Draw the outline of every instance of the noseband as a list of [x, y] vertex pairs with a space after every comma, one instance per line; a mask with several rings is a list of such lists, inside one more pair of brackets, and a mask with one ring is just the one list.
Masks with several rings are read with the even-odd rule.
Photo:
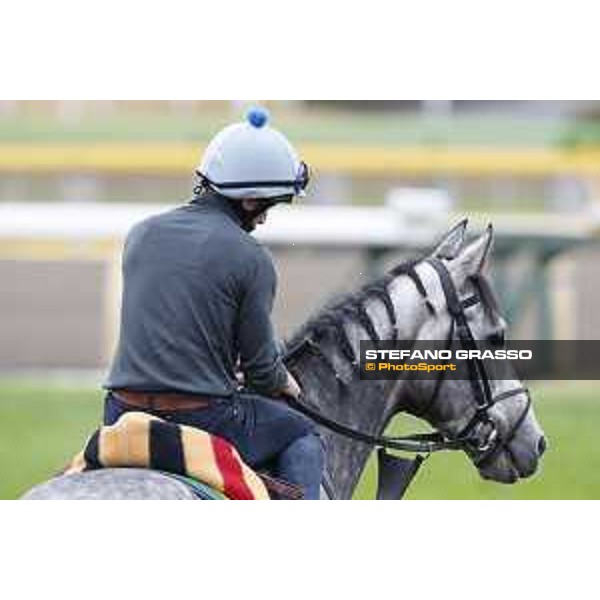
[[[469, 380], [475, 403], [474, 413], [464, 428], [456, 436], [450, 436], [438, 430], [430, 433], [393, 437], [372, 435], [344, 425], [325, 416], [305, 403], [302, 399], [288, 399], [291, 406], [309, 417], [322, 426], [340, 435], [383, 449], [390, 449], [426, 455], [443, 450], [463, 450], [472, 455], [476, 467], [482, 467], [493, 460], [511, 441], [524, 421], [531, 405], [531, 399], [527, 388], [518, 387], [493, 396], [490, 383], [483, 361], [470, 355], [467, 361]], [[451, 320], [451, 326], [448, 338], [449, 345], [456, 338], [463, 350], [477, 350], [478, 346], [465, 315], [465, 310], [481, 302], [480, 296], [476, 294], [461, 301], [449, 271], [441, 259], [429, 258], [424, 261], [434, 269], [440, 281]], [[490, 410], [500, 402], [521, 394], [526, 395], [527, 401], [521, 414], [506, 435], [502, 436], [496, 423], [490, 415]], [[432, 306], [419, 275], [414, 270], [412, 277], [431, 311]], [[306, 339], [293, 350], [293, 356], [304, 347], [319, 353], [318, 345], [312, 339]], [[445, 369], [436, 382], [433, 393], [426, 407], [431, 407], [437, 399], [444, 377]], [[294, 359], [289, 354], [287, 359]]]

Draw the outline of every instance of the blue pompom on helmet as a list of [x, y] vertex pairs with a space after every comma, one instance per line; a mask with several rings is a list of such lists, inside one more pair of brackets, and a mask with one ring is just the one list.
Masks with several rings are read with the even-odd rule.
[[257, 128], [261, 128], [267, 123], [269, 116], [268, 112], [264, 108], [260, 107], [256, 107], [249, 110], [247, 115], [247, 119], [249, 123], [253, 126]]
[[304, 196], [309, 179], [308, 167], [298, 156], [296, 152], [285, 136], [269, 125], [269, 114], [263, 107], [254, 107], [249, 110], [245, 121], [233, 124], [220, 131], [208, 145], [196, 172], [205, 186], [228, 198], [235, 199], [253, 198], [274, 201], [291, 201], [294, 196]]

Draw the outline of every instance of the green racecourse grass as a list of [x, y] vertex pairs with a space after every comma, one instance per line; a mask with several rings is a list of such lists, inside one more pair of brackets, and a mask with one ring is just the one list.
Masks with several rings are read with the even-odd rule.
[[[464, 455], [457, 453], [442, 453], [431, 457], [418, 474], [407, 497], [414, 499], [523, 499], [600, 498], [600, 445], [597, 440], [600, 429], [600, 385], [593, 383], [568, 383], [556, 382], [533, 386], [536, 411], [549, 440], [549, 446], [540, 472], [531, 480], [512, 486], [504, 486], [481, 480]], [[60, 469], [81, 446], [87, 436], [100, 422], [102, 392], [53, 385], [46, 388], [41, 383], [0, 382], [0, 499], [16, 498], [36, 483], [44, 480]], [[355, 495], [359, 498], [373, 498], [376, 470], [371, 462]], [[403, 415], [391, 428], [394, 432], [414, 430], [416, 423]]]
[[[450, 452], [434, 454], [421, 468], [406, 497], [412, 499], [600, 499], [600, 445], [597, 440], [600, 423], [600, 384], [596, 382], [545, 382], [531, 387], [535, 411], [550, 444], [543, 458], [540, 471], [529, 480], [522, 481], [515, 485], [502, 485], [482, 480], [463, 453]], [[372, 497], [375, 484], [376, 468], [371, 460], [356, 495], [359, 499]], [[408, 433], [417, 429], [419, 423], [404, 416], [390, 428], [395, 433]]]

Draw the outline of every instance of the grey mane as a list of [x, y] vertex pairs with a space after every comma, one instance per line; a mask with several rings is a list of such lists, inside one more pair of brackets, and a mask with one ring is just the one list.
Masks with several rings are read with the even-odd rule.
[[[425, 299], [426, 292], [415, 268], [424, 259], [418, 258], [401, 263], [376, 280], [366, 284], [358, 291], [349, 293], [325, 306], [306, 322], [290, 339], [285, 346], [284, 360], [303, 388], [305, 402], [325, 415], [346, 425], [373, 434], [381, 432], [394, 413], [393, 403], [386, 401], [390, 381], [361, 381], [356, 341], [349, 339], [349, 326], [358, 325], [362, 338], [378, 342], [382, 336], [395, 338], [399, 329], [407, 324], [396, 322], [397, 311], [390, 293], [390, 284], [399, 277], [406, 276], [414, 283], [419, 294]], [[337, 499], [350, 497], [373, 447], [335, 434], [321, 427], [321, 435], [327, 448], [326, 475], [326, 487]], [[383, 305], [388, 323], [384, 331], [376, 326], [368, 310], [375, 302]], [[431, 307], [426, 299], [424, 305], [431, 311]]]
[[284, 345], [284, 354], [291, 358], [307, 339], [311, 339], [315, 343], [331, 338], [336, 342], [341, 352], [351, 363], [356, 364], [356, 358], [353, 350], [347, 339], [344, 328], [347, 323], [354, 322], [362, 327], [371, 341], [380, 341], [379, 336], [373, 325], [372, 321], [367, 313], [366, 306], [370, 300], [377, 299], [382, 302], [391, 321], [395, 322], [395, 311], [388, 292], [388, 286], [392, 280], [401, 275], [407, 275], [416, 282], [421, 282], [416, 275], [415, 266], [423, 259], [411, 259], [396, 266], [379, 279], [369, 282], [357, 291], [345, 294], [341, 297], [329, 302], [325, 307], [320, 309], [301, 326]]

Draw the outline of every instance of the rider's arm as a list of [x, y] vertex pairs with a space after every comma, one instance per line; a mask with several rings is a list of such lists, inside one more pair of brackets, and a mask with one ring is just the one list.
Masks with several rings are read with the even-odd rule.
[[280, 351], [277, 345], [271, 320], [271, 315], [276, 291], [277, 277], [270, 256], [262, 249], [255, 256], [248, 269], [241, 301], [238, 322], [238, 342], [241, 369], [244, 374], [246, 386], [267, 395], [275, 395], [288, 386], [288, 373], [283, 363]]

